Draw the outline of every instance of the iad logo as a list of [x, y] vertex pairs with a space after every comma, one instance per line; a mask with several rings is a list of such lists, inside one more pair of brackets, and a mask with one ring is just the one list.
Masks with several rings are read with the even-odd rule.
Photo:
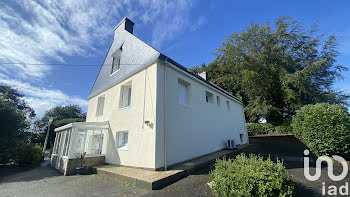
[[[340, 181], [344, 179], [347, 175], [348, 171], [348, 165], [345, 159], [340, 156], [334, 155], [332, 155], [332, 158], [342, 164], [343, 169], [342, 173], [338, 175], [334, 175], [333, 170], [333, 162], [331, 158], [327, 156], [323, 156], [319, 157], [316, 161], [316, 171], [315, 175], [310, 175], [309, 166], [309, 158], [308, 156], [310, 152], [307, 149], [303, 151], [305, 156], [304, 159], [304, 175], [307, 180], [311, 181], [315, 181], [319, 179], [321, 175], [321, 163], [326, 161], [327, 165], [328, 171], [328, 176], [331, 180], [336, 181]], [[348, 183], [346, 182], [344, 186], [340, 186], [339, 189], [339, 194], [342, 195], [348, 195], [349, 193]], [[336, 195], [338, 194], [338, 190], [336, 186], [332, 185], [328, 186], [328, 190], [327, 194], [330, 195]], [[322, 194], [326, 196], [326, 187], [324, 181], [322, 184]]]

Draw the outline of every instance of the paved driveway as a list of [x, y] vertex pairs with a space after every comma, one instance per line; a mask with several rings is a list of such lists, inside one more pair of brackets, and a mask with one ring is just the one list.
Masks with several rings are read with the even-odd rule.
[[[0, 185], [0, 196], [81, 196], [187, 196], [191, 197], [196, 196], [214, 196], [207, 184], [209, 181], [209, 172], [214, 168], [213, 165], [208, 165], [189, 176], [161, 190], [149, 191], [126, 184], [98, 175], [74, 176], [60, 176], [57, 171], [48, 166], [47, 161], [39, 167], [33, 170], [19, 173], [3, 178], [3, 182]], [[281, 157], [285, 158], [284, 164], [296, 183], [299, 191], [299, 196], [322, 196], [322, 182], [325, 182], [328, 187], [330, 184], [339, 186], [345, 184], [345, 182], [350, 182], [350, 172], [345, 180], [338, 182], [333, 182], [328, 178], [326, 169], [322, 169], [322, 175], [320, 180], [313, 182], [306, 180], [303, 174], [303, 162], [295, 158], [303, 157], [303, 150], [306, 148], [304, 144], [294, 137], [259, 137], [257, 138], [250, 138], [250, 143], [253, 145], [243, 150], [247, 154], [253, 153], [262, 155], [266, 157], [270, 155], [272, 158]], [[335, 174], [341, 171], [340, 165], [335, 165]], [[310, 174], [315, 172], [313, 167]]]
[[139, 196], [146, 193], [147, 191], [142, 189], [133, 187], [130, 185], [120, 183], [114, 180], [110, 180], [98, 175], [74, 176], [62, 176], [55, 170], [48, 165], [48, 161], [45, 161], [41, 166], [33, 170], [19, 173], [8, 177], [4, 177], [0, 185], [0, 196], [12, 197], [29, 197], [48, 196], [52, 197], [84, 196]]

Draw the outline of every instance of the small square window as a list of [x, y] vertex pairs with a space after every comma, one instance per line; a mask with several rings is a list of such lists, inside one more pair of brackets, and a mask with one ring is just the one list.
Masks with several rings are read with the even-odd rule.
[[214, 97], [212, 93], [206, 91], [206, 102], [209, 103], [214, 103]]
[[121, 94], [120, 103], [120, 108], [124, 108], [130, 106], [131, 102], [131, 92], [132, 88], [131, 86], [131, 82], [129, 83], [121, 86], [121, 92], [120, 96]]
[[227, 101], [227, 109], [230, 110], [230, 103], [231, 102]]
[[220, 101], [220, 97], [218, 95], [217, 98], [217, 105], [220, 106], [221, 105]]
[[121, 131], [123, 132], [118, 132], [116, 138], [117, 136], [117, 141], [116, 139], [117, 145], [117, 150], [127, 150], [128, 142], [128, 132], [126, 131]]
[[190, 96], [191, 98], [190, 89], [190, 83], [187, 82], [181, 79], [178, 79], [178, 102], [180, 105], [189, 106], [190, 106], [191, 102]]
[[104, 107], [105, 98], [103, 95], [102, 97], [98, 97], [97, 110], [96, 116], [97, 114], [97, 116], [101, 116], [103, 115]]

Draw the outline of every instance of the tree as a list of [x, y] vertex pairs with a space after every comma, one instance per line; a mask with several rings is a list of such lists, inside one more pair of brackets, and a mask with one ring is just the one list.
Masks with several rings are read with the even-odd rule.
[[[41, 119], [34, 122], [34, 126], [33, 126], [36, 131], [41, 132], [43, 136], [38, 138], [41, 139], [45, 139], [45, 137], [48, 125], [48, 121], [51, 116], [54, 120], [50, 128], [49, 134], [48, 145], [47, 147], [49, 148], [53, 146], [55, 138], [55, 134], [54, 129], [67, 124], [74, 122], [84, 122], [86, 117], [86, 114], [79, 106], [75, 105], [69, 105], [67, 106], [58, 106], [51, 109], [46, 112]], [[41, 145], [43, 145], [44, 141], [41, 141]]]
[[16, 90], [12, 89], [11, 87], [7, 86], [0, 85], [0, 163], [5, 163], [9, 160], [8, 156], [5, 156], [5, 151], [11, 147], [15, 146], [16, 140], [18, 140], [21, 135], [29, 128], [30, 123], [30, 119], [34, 117], [35, 113], [33, 109], [23, 100], [23, 95]]
[[281, 123], [285, 120], [290, 120], [300, 106], [322, 102], [327, 102], [333, 104], [347, 104], [349, 95], [343, 92], [339, 92], [333, 88], [334, 83], [336, 79], [342, 78], [341, 72], [347, 68], [336, 64], [336, 58], [339, 54], [337, 48], [338, 44], [334, 35], [326, 37], [325, 34], [317, 34], [318, 30], [316, 25], [312, 26], [308, 29], [303, 28], [300, 22], [287, 17], [280, 17], [275, 21], [274, 27], [267, 23], [262, 25], [258, 24], [253, 24], [240, 32], [230, 35], [217, 51], [215, 60], [207, 66], [192, 68], [190, 69], [194, 71], [207, 71], [211, 81], [239, 98], [244, 102], [246, 115], [249, 121], [256, 122], [261, 118], [265, 118], [269, 122], [276, 125]]

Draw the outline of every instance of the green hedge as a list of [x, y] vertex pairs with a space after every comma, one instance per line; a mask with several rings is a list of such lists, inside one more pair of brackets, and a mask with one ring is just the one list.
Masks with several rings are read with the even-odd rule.
[[279, 160], [275, 164], [269, 159], [264, 161], [262, 157], [254, 155], [247, 157], [243, 154], [237, 156], [235, 160], [216, 160], [215, 169], [210, 173], [212, 188], [216, 196], [225, 197], [229, 196], [236, 197], [267, 196], [283, 196], [285, 197], [294, 196], [294, 184], [291, 177], [287, 172], [285, 168]]
[[318, 155], [339, 155], [344, 157], [348, 160], [350, 160], [350, 117], [348, 113], [346, 108], [340, 105], [331, 105], [327, 103], [321, 103], [314, 105], [308, 105], [301, 108], [296, 114], [293, 118], [291, 126], [293, 127], [293, 131], [296, 136], [302, 138], [307, 144], [311, 151]]
[[267, 134], [271, 134], [275, 133], [275, 129], [273, 125], [268, 123], [267, 124], [263, 123], [248, 123], [246, 124], [247, 130], [249, 135], [256, 135]]
[[41, 147], [37, 145], [30, 143], [26, 143], [19, 141], [20, 142], [16, 142], [16, 146], [9, 148], [6, 152], [8, 156], [10, 159], [10, 161], [19, 166], [23, 166], [34, 167], [38, 165], [43, 160], [42, 151]]
[[276, 126], [275, 129], [275, 134], [293, 134], [293, 128], [291, 126], [285, 125], [278, 125], [280, 126]]

